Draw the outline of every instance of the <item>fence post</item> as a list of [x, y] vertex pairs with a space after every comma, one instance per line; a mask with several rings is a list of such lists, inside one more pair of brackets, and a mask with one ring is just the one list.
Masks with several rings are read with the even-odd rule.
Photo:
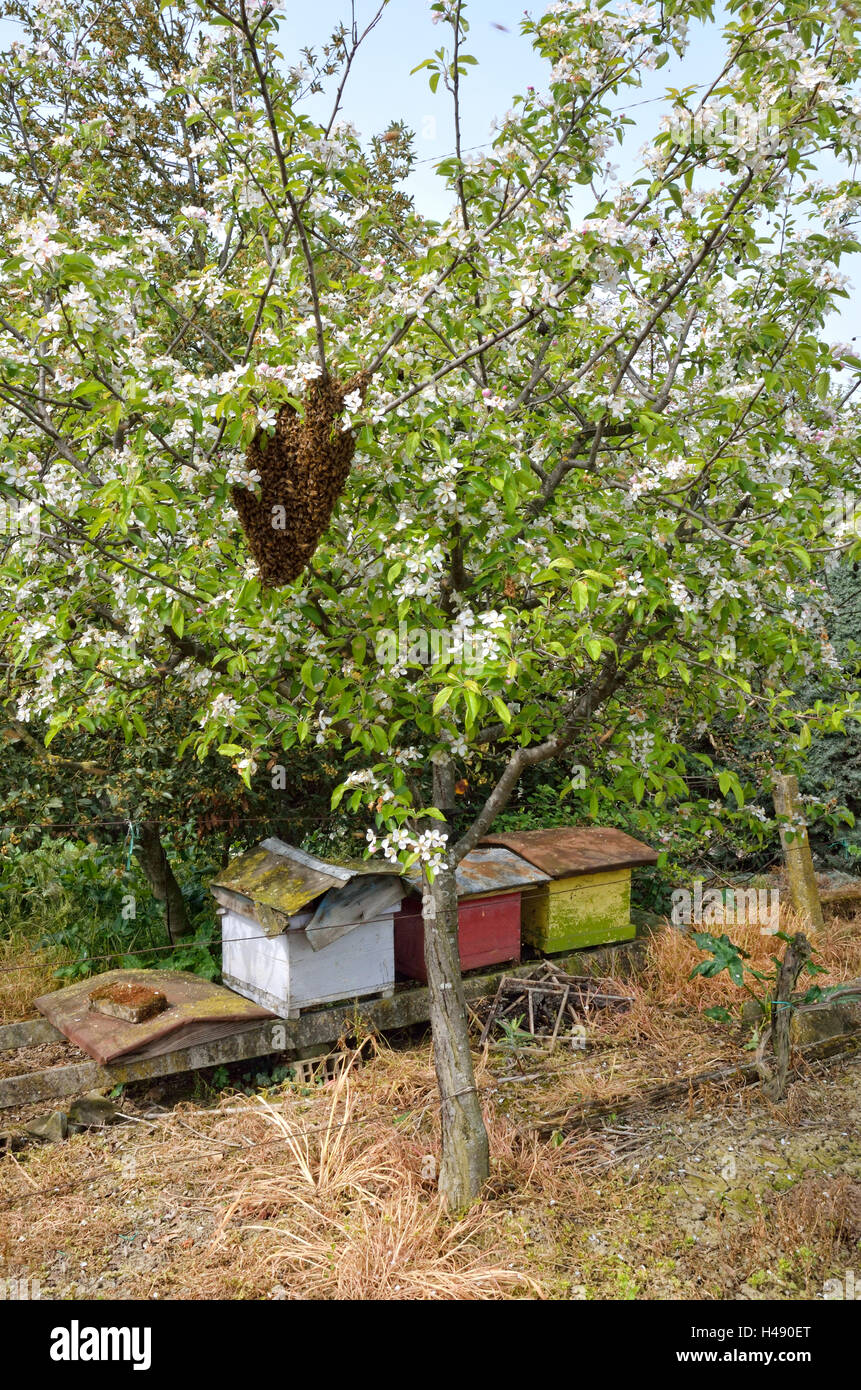
[[814, 871], [812, 855], [798, 787], [798, 778], [793, 775], [776, 776], [773, 794], [775, 810], [779, 820], [780, 837], [787, 871], [791, 902], [805, 930], [817, 932], [823, 928], [823, 915]]

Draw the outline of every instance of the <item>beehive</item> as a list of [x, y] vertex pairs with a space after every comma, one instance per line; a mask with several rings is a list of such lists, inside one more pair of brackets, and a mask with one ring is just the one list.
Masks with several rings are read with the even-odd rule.
[[[547, 875], [507, 849], [495, 847], [475, 849], [461, 861], [456, 870], [458, 900], [459, 951], [462, 970], [466, 971], [497, 963], [519, 960], [521, 941], [521, 896], [524, 889], [547, 882]], [[397, 974], [425, 982], [427, 978], [424, 956], [424, 930], [420, 895], [413, 892], [395, 914], [395, 961]]]
[[284, 1018], [295, 1018], [303, 1008], [393, 991], [395, 978], [393, 915], [407, 889], [394, 866], [371, 860], [349, 865], [322, 861], [273, 837], [231, 863], [211, 889], [222, 910], [222, 979], [232, 989]]
[[574, 827], [498, 834], [485, 837], [481, 844], [505, 847], [545, 873], [549, 881], [525, 892], [522, 901], [522, 933], [524, 942], [548, 954], [632, 939], [636, 930], [630, 919], [632, 868], [656, 864], [658, 856], [650, 847], [615, 829]]

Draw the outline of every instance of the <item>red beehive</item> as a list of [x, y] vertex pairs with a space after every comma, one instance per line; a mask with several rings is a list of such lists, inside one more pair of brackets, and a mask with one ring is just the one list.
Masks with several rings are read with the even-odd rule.
[[[466, 856], [457, 867], [456, 880], [459, 902], [459, 945], [461, 969], [466, 971], [496, 963], [520, 960], [521, 890], [548, 881], [548, 875], [503, 847], [480, 847]], [[394, 918], [396, 972], [426, 983], [427, 979], [424, 956], [424, 931], [419, 893], [413, 893], [404, 900]]]

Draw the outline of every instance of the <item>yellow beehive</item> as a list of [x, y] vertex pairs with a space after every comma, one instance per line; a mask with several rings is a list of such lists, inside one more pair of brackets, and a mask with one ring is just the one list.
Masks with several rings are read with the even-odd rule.
[[636, 933], [630, 918], [632, 868], [656, 864], [658, 853], [619, 830], [593, 827], [567, 827], [554, 829], [503, 833], [485, 837], [481, 844], [504, 846], [547, 874], [550, 881], [524, 893], [522, 901], [522, 939], [540, 951], [550, 954], [631, 939]]

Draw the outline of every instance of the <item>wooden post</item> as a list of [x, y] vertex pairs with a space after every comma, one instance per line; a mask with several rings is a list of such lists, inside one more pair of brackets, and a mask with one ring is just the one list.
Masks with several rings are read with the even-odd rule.
[[805, 930], [815, 932], [823, 928], [823, 918], [807, 831], [796, 776], [783, 775], [776, 778], [773, 795], [775, 810], [780, 822], [780, 837], [787, 871], [791, 902]]

